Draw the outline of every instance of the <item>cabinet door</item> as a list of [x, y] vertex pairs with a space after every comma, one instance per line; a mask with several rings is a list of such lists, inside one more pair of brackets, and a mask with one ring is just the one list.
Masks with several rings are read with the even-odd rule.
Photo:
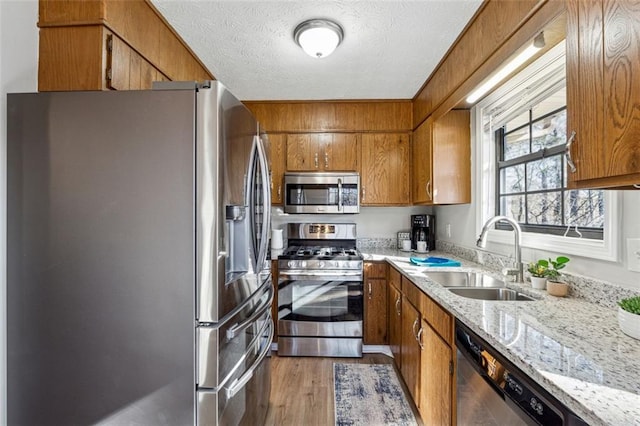
[[401, 370], [402, 376], [413, 399], [418, 406], [419, 397], [418, 390], [420, 374], [420, 349], [417, 339], [417, 334], [421, 325], [421, 316], [417, 309], [403, 296], [402, 299], [402, 316], [401, 347]]
[[409, 158], [409, 136], [405, 134], [362, 134], [361, 149], [361, 205], [407, 205], [410, 201], [409, 178], [410, 167]]
[[433, 204], [459, 204], [471, 202], [471, 188], [470, 117], [469, 110], [452, 110], [433, 122], [432, 143], [432, 177], [433, 183], [432, 188]]
[[269, 157], [271, 176], [271, 199], [273, 205], [281, 205], [283, 202], [283, 186], [284, 184], [283, 177], [286, 165], [286, 157], [287, 135], [282, 134], [268, 135], [270, 153]]
[[331, 134], [331, 140], [325, 142], [321, 155], [321, 160], [323, 171], [358, 171], [358, 134], [351, 133], [347, 134]]
[[365, 274], [365, 289], [364, 312], [364, 337], [363, 335], [364, 344], [379, 345], [384, 345], [388, 343], [387, 336], [387, 312], [388, 308], [386, 279], [376, 278], [367, 278]]
[[107, 88], [117, 90], [146, 90], [151, 89], [153, 81], [164, 80], [166, 79], [161, 77], [161, 73], [155, 68], [144, 58], [118, 37], [110, 33], [107, 37], [107, 63], [106, 70]]
[[432, 193], [433, 189], [432, 174], [432, 133], [433, 125], [431, 117], [426, 120], [414, 131], [412, 143], [412, 164], [413, 168], [412, 191], [412, 200], [413, 204], [431, 204], [433, 201]]
[[420, 386], [418, 408], [424, 424], [429, 425], [441, 425], [451, 426], [453, 419], [453, 350], [429, 325], [426, 321], [422, 320], [421, 328], [419, 332], [419, 339], [421, 344], [420, 359], [421, 368], [420, 373]]
[[322, 146], [326, 143], [331, 140], [331, 135], [327, 134], [287, 134], [286, 161], [286, 167], [287, 171], [321, 171], [321, 166], [320, 151]]
[[389, 325], [388, 336], [389, 334], [389, 345], [395, 361], [396, 366], [400, 369], [402, 361], [401, 356], [401, 333], [402, 329], [401, 316], [402, 303], [401, 294], [397, 288], [390, 284], [388, 287], [389, 288], [388, 301]]
[[613, 187], [640, 183], [640, 72], [640, 2], [619, 0], [593, 1], [571, 0], [567, 2], [567, 40], [566, 49], [567, 71], [567, 125], [568, 139], [575, 132], [570, 148], [570, 154], [576, 168], [574, 173], [568, 172], [569, 187], [578, 188]]

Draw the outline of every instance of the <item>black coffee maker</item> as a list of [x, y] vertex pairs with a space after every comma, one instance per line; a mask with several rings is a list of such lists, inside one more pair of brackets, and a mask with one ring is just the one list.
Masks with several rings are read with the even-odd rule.
[[411, 246], [412, 250], [417, 250], [417, 245], [418, 241], [426, 241], [426, 251], [431, 251], [435, 250], [435, 215], [426, 215], [411, 215]]

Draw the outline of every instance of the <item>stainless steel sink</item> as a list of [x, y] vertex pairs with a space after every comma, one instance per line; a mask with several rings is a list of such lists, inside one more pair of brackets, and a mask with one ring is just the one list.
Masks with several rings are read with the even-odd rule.
[[473, 288], [469, 287], [458, 287], [456, 288], [448, 288], [449, 291], [460, 296], [475, 299], [486, 300], [503, 301], [507, 300], [512, 301], [533, 301], [535, 299], [515, 290], [507, 288], [483, 288], [477, 287]]
[[438, 271], [433, 272], [424, 272], [424, 275], [445, 287], [505, 287], [504, 282], [487, 275], [480, 272], [468, 272], [454, 271], [450, 272]]

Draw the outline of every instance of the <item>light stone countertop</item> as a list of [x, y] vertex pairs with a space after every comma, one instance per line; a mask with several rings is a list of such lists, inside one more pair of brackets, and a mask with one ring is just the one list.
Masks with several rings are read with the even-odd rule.
[[544, 291], [531, 289], [530, 284], [507, 283], [507, 286], [535, 297], [537, 301], [482, 301], [455, 295], [424, 275], [424, 271], [482, 271], [501, 279], [500, 275], [478, 264], [464, 260], [447, 253], [435, 251], [420, 257], [435, 256], [459, 260], [463, 266], [454, 268], [416, 266], [409, 261], [412, 254], [393, 249], [375, 248], [361, 248], [366, 261], [389, 261], [423, 291], [490, 344], [504, 356], [589, 424], [624, 425], [640, 425], [640, 342], [624, 334], [618, 326], [616, 310], [591, 303], [581, 299], [552, 297]]

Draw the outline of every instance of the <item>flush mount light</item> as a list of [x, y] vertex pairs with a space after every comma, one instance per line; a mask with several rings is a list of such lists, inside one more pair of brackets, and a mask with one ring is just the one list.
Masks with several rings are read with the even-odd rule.
[[466, 99], [467, 103], [473, 103], [475, 102], [487, 93], [496, 85], [518, 68], [545, 46], [544, 32], [540, 32], [534, 39], [533, 43], [499, 70], [490, 78], [473, 91]]
[[340, 25], [332, 21], [324, 19], [312, 19], [303, 22], [296, 27], [294, 31], [294, 38], [297, 44], [301, 46], [304, 51], [309, 55], [315, 58], [323, 58], [331, 54], [342, 41], [344, 33]]

